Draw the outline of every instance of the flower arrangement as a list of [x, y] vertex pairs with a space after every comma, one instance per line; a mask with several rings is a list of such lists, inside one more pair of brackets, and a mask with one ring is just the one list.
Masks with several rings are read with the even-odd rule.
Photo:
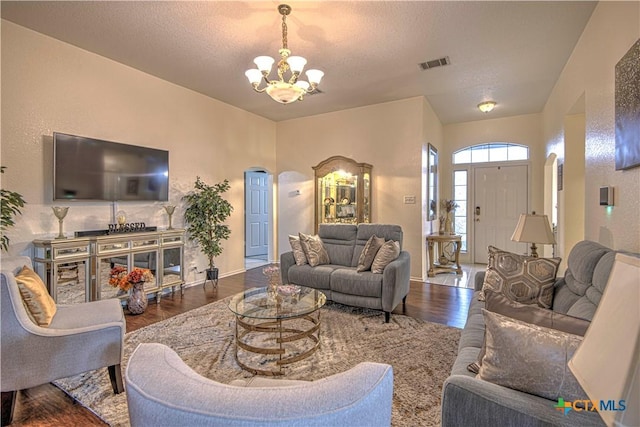
[[109, 284], [114, 287], [119, 287], [122, 291], [127, 291], [132, 287], [134, 283], [154, 281], [154, 277], [150, 270], [136, 267], [132, 271], [128, 273], [125, 267], [120, 266], [116, 266], [111, 269], [110, 274]]
[[456, 200], [442, 199], [440, 203], [441, 203], [441, 208], [445, 210], [448, 214], [449, 213], [456, 210], [459, 206], [455, 201]]

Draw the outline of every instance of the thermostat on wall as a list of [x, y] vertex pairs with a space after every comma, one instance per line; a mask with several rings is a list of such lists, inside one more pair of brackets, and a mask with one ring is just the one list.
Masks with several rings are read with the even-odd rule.
[[613, 206], [613, 187], [609, 186], [602, 186], [604, 187], [600, 187], [599, 194], [599, 200], [601, 201], [598, 203], [602, 206]]

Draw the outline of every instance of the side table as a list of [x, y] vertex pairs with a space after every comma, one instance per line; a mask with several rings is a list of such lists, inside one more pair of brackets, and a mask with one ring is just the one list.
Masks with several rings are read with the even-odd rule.
[[[462, 274], [462, 270], [459, 261], [459, 256], [461, 248], [461, 235], [437, 234], [431, 234], [426, 237], [428, 249], [429, 262], [428, 277], [434, 277], [436, 274], [444, 272], [452, 272], [456, 274]], [[454, 246], [454, 260], [451, 265], [439, 262], [440, 260], [446, 258], [444, 254], [444, 245], [451, 242]], [[438, 260], [435, 259], [435, 250], [436, 242], [438, 245]]]

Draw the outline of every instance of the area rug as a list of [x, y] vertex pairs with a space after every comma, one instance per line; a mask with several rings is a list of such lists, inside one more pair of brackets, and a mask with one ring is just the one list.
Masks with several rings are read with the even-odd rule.
[[[459, 329], [424, 321], [393, 313], [390, 323], [384, 323], [384, 314], [380, 311], [349, 307], [329, 302], [322, 310], [321, 346], [311, 358], [292, 364], [284, 378], [314, 380], [348, 370], [363, 360], [391, 364], [394, 372], [394, 391], [392, 417], [392, 426], [439, 426], [440, 422], [441, 390], [455, 359], [460, 333]], [[123, 373], [130, 355], [138, 344], [144, 342], [160, 342], [174, 349], [190, 367], [200, 374], [215, 381], [227, 383], [234, 379], [251, 377], [250, 373], [240, 370], [234, 358], [234, 316], [227, 307], [226, 299], [190, 311], [125, 335]], [[112, 426], [129, 426], [125, 392], [114, 396], [106, 369], [101, 369], [55, 382], [59, 387]]]

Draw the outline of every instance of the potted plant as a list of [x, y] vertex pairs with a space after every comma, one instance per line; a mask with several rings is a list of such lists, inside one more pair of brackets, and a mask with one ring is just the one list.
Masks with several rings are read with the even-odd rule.
[[[1, 226], [0, 224], [1, 240], [0, 244], [3, 251], [8, 251], [9, 239], [5, 234], [8, 228], [12, 227], [14, 224], [14, 217], [19, 214], [22, 214], [20, 209], [26, 203], [21, 194], [11, 191], [3, 189], [0, 189], [1, 195]], [[6, 166], [0, 166], [0, 173], [4, 173]]]
[[223, 249], [221, 245], [222, 240], [228, 240], [231, 230], [224, 222], [230, 215], [233, 210], [232, 205], [221, 195], [230, 189], [228, 180], [212, 185], [207, 184], [197, 177], [193, 191], [187, 194], [182, 198], [186, 203], [184, 217], [190, 239], [198, 243], [202, 251], [207, 257], [209, 261], [209, 267], [207, 271], [207, 280], [218, 281], [218, 270], [215, 266], [214, 259], [222, 253]]

